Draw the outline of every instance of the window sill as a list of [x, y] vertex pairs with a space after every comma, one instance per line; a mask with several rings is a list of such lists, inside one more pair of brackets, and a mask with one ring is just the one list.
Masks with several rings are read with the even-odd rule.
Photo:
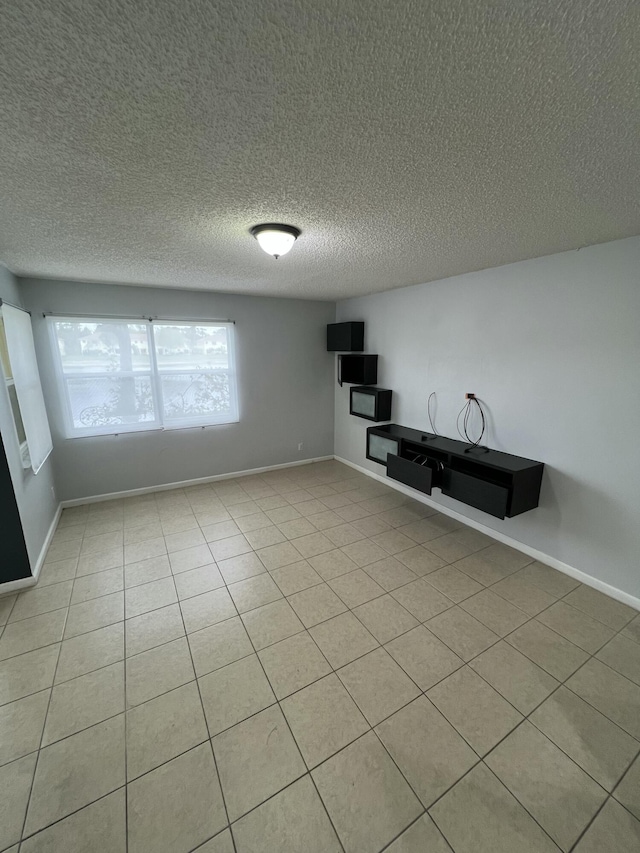
[[131, 436], [139, 435], [143, 436], [152, 433], [187, 431], [199, 431], [212, 429], [223, 426], [235, 424], [240, 422], [240, 418], [235, 418], [231, 420], [218, 422], [213, 424], [156, 427], [148, 429], [126, 430], [115, 432], [104, 432], [81, 435], [65, 436], [64, 441], [70, 441], [112, 437]]

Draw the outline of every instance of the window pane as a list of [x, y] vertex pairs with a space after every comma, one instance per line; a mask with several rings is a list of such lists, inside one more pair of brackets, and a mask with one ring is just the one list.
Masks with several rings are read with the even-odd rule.
[[161, 380], [165, 420], [174, 422], [202, 420], [212, 422], [231, 416], [236, 417], [232, 408], [230, 379], [228, 373], [221, 371], [206, 374], [163, 374]]
[[111, 322], [63, 321], [56, 321], [54, 326], [63, 369], [64, 373], [100, 373], [124, 371], [150, 371], [150, 363], [148, 325], [144, 324]]
[[194, 370], [227, 369], [229, 366], [227, 326], [222, 326], [189, 324], [185, 325], [153, 323], [157, 360], [159, 369]]
[[151, 423], [156, 420], [155, 415], [151, 381], [149, 376], [131, 377], [115, 377], [74, 378], [66, 380], [74, 429], [100, 430], [108, 426], [131, 425]]

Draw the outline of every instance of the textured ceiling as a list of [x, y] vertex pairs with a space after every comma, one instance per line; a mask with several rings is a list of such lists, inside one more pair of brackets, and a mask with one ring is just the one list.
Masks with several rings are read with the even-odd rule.
[[[15, 0], [0, 5], [0, 260], [21, 274], [333, 299], [417, 283], [640, 233], [640, 2], [634, 0], [294, 0]], [[248, 228], [262, 221], [285, 221], [304, 231], [291, 253], [277, 262], [262, 253]]]

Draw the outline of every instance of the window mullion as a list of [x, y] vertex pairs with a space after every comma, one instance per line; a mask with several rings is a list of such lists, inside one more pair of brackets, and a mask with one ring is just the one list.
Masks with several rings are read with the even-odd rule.
[[157, 360], [155, 334], [152, 322], [148, 321], [148, 332], [150, 341], [150, 345], [149, 349], [150, 353], [152, 374], [152, 385], [157, 414], [157, 420], [164, 429], [164, 404], [160, 377]]

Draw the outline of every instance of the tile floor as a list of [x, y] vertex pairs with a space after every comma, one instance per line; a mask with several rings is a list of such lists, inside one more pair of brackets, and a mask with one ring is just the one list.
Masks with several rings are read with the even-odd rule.
[[640, 842], [640, 617], [635, 611], [334, 461], [251, 477], [64, 510], [37, 587], [0, 601], [0, 850], [129, 853], [300, 853], [417, 853], [638, 852]]

